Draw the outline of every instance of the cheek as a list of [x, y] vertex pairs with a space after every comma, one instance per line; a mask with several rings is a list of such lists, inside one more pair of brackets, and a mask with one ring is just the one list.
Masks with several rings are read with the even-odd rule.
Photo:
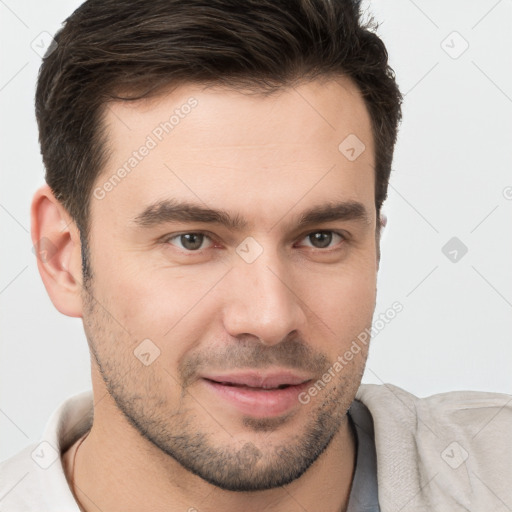
[[[334, 270], [329, 276], [312, 279], [303, 279], [301, 287], [303, 291], [301, 296], [311, 311], [308, 312], [310, 335], [312, 340], [316, 340], [318, 350], [330, 352], [331, 357], [335, 358], [349, 348], [353, 340], [371, 325], [376, 299], [376, 275], [371, 272], [354, 269], [339, 269]], [[330, 350], [326, 346], [327, 339], [330, 339]], [[362, 350], [358, 357], [366, 357]]]
[[[161, 350], [163, 356], [167, 348], [172, 347], [173, 356], [178, 356], [181, 351], [189, 350], [204, 334], [206, 327], [213, 322], [215, 304], [209, 299], [208, 295], [225, 271], [201, 272], [190, 267], [185, 269], [166, 267], [155, 268], [137, 263], [138, 257], [128, 262], [128, 255], [124, 262], [121, 256], [114, 268], [113, 261], [103, 268], [104, 274], [103, 294], [107, 294], [109, 303], [114, 305], [113, 315], [129, 332], [134, 340], [150, 338]], [[98, 271], [98, 282], [102, 279]]]
[[335, 266], [318, 273], [303, 272], [297, 274], [295, 283], [300, 283], [299, 293], [310, 302], [312, 308], [318, 306], [320, 313], [324, 313], [331, 318], [340, 317], [340, 321], [351, 317], [358, 318], [365, 318], [373, 313], [375, 303], [377, 275], [375, 266], [368, 260], [366, 265], [361, 254], [357, 265], [349, 264]]

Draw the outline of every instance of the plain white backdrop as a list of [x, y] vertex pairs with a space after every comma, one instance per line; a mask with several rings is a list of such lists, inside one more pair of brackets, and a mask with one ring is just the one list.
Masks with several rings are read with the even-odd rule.
[[[386, 44], [404, 97], [403, 116], [385, 211], [389, 221], [384, 233], [375, 320], [397, 300], [404, 309], [374, 337], [363, 382], [396, 384], [419, 396], [464, 389], [512, 393], [512, 31], [512, 0], [369, 0], [364, 4], [380, 23], [378, 32]], [[38, 440], [52, 411], [67, 397], [91, 387], [89, 354], [81, 320], [60, 315], [50, 302], [38, 273], [30, 237], [29, 207], [34, 190], [43, 182], [44, 171], [39, 149], [33, 102], [38, 69], [41, 61], [36, 44], [59, 28], [61, 23], [81, 2], [77, 0], [27, 1], [1, 0], [0, 5], [1, 60], [0, 77], [1, 180], [0, 185], [0, 381], [0, 460], [11, 456], [27, 444]]]

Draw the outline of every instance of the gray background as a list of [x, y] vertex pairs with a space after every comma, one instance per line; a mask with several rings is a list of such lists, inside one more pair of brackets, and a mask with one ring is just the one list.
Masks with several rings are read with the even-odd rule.
[[[365, 3], [381, 24], [378, 32], [386, 43], [404, 98], [404, 113], [385, 212], [389, 218], [382, 244], [382, 257], [376, 318], [398, 300], [404, 310], [375, 336], [363, 382], [396, 384], [419, 396], [464, 389], [512, 392], [511, 362], [512, 292], [512, 52], [512, 0], [379, 0]], [[0, 262], [0, 433], [0, 459], [5, 459], [39, 438], [51, 413], [64, 399], [90, 387], [89, 355], [80, 319], [64, 317], [51, 304], [38, 273], [29, 235], [29, 207], [33, 192], [43, 181], [43, 169], [38, 146], [33, 100], [40, 58], [36, 51], [46, 31], [52, 35], [80, 2], [67, 0], [49, 2], [2, 0], [0, 4], [1, 63], [0, 80], [1, 147], [0, 218], [1, 239]], [[443, 254], [442, 247], [456, 236], [457, 261], [450, 246]], [[469, 250], [461, 257], [460, 242]]]

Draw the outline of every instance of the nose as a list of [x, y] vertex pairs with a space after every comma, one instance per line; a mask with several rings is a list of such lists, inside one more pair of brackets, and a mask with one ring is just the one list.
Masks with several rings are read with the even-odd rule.
[[268, 346], [277, 344], [284, 340], [295, 330], [302, 330], [306, 317], [304, 313], [304, 303], [294, 290], [292, 270], [289, 263], [283, 262], [276, 253], [270, 254], [270, 250], [265, 252], [250, 264], [242, 260], [236, 262], [225, 285], [224, 295], [225, 299], [223, 320], [225, 329], [231, 336], [235, 337], [251, 335], [257, 337], [261, 343]]

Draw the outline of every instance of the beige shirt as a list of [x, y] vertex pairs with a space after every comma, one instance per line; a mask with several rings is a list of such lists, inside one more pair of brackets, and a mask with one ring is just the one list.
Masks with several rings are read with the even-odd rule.
[[[381, 512], [511, 512], [512, 506], [512, 396], [505, 394], [463, 391], [444, 393], [421, 399], [393, 385], [361, 385], [356, 397], [370, 410], [374, 427], [379, 501]], [[72, 458], [77, 441], [89, 431], [93, 417], [93, 401], [92, 390], [68, 398], [53, 414], [40, 441], [30, 445], [14, 456], [0, 463], [0, 512], [79, 512], [79, 508], [70, 490], [64, 469]]]

